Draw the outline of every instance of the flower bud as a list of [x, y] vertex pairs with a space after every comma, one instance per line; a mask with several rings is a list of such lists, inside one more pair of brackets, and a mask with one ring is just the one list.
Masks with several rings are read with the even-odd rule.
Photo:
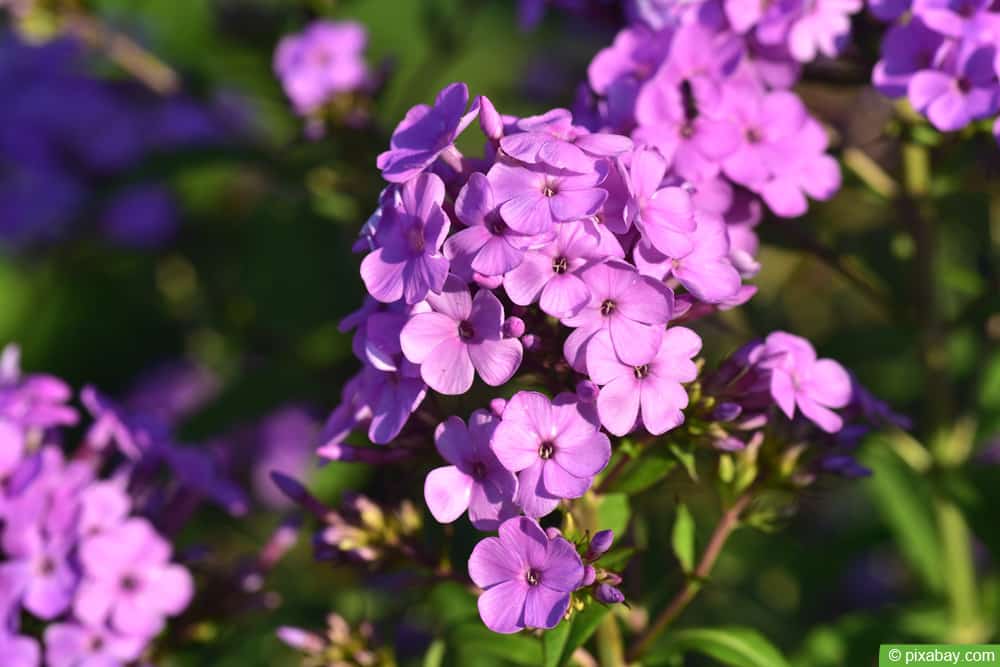
[[613, 542], [614, 534], [612, 530], [600, 530], [592, 537], [585, 556], [585, 560], [592, 561], [597, 559], [609, 550]]
[[506, 406], [507, 401], [502, 398], [496, 398], [491, 400], [489, 404], [490, 410], [497, 418], [502, 417]]
[[478, 101], [480, 106], [479, 119], [480, 127], [487, 138], [492, 142], [496, 143], [503, 137], [504, 131], [504, 126], [502, 118], [491, 101], [485, 96], [480, 96]]
[[622, 603], [625, 599], [620, 590], [608, 584], [602, 583], [595, 588], [594, 595], [595, 599], [604, 604], [615, 604]]
[[596, 571], [594, 567], [590, 565], [586, 565], [584, 568], [584, 574], [583, 579], [580, 585], [581, 587], [590, 586], [595, 582], [596, 578]]
[[519, 338], [525, 334], [526, 328], [524, 321], [520, 318], [515, 316], [512, 316], [507, 318], [503, 325], [503, 333], [505, 337], [512, 338]]
[[539, 349], [541, 345], [541, 340], [539, 336], [532, 334], [525, 334], [521, 340], [522, 344], [526, 351], [533, 351]]
[[739, 417], [742, 412], [742, 408], [738, 403], [728, 402], [721, 402], [714, 410], [712, 416], [714, 420], [725, 422], [732, 421]]

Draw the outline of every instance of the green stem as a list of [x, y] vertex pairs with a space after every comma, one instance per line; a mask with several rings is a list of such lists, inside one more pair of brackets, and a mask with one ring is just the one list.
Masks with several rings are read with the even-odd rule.
[[624, 647], [620, 630], [616, 619], [613, 613], [606, 615], [597, 628], [596, 635], [599, 663], [603, 667], [626, 667]]
[[704, 581], [708, 579], [721, 552], [732, 533], [739, 526], [742, 515], [752, 501], [752, 494], [748, 490], [737, 499], [731, 507], [724, 512], [711, 536], [708, 544], [694, 570], [678, 592], [628, 652], [628, 662], [635, 662], [647, 651], [652, 643], [688, 606], [695, 598], [701, 589]]
[[946, 585], [951, 611], [953, 636], [949, 639], [962, 643], [976, 643], [984, 640], [984, 628], [980, 617], [975, 568], [972, 550], [972, 537], [961, 511], [952, 501], [939, 498], [935, 505], [944, 561], [944, 568], [948, 575], [946, 579]]

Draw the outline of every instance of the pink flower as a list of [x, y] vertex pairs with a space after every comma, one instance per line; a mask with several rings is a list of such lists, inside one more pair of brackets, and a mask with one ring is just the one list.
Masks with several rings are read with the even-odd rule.
[[438, 425], [435, 434], [435, 444], [442, 457], [452, 465], [434, 469], [425, 477], [424, 496], [428, 507], [436, 520], [442, 523], [452, 523], [468, 509], [470, 522], [479, 530], [495, 530], [503, 520], [519, 514], [513, 502], [517, 487], [517, 477], [503, 467], [490, 447], [490, 440], [500, 420], [484, 410], [477, 410], [470, 416], [468, 428], [458, 417], [452, 417]]
[[637, 226], [646, 240], [663, 253], [672, 256], [681, 256], [691, 251], [692, 245], [689, 235], [696, 227], [691, 195], [680, 187], [662, 187], [668, 165], [666, 161], [654, 147], [643, 147], [633, 153], [630, 168], [625, 174], [629, 197], [625, 210], [626, 221]]
[[597, 403], [598, 414], [604, 427], [614, 435], [622, 436], [631, 431], [636, 424], [641, 411], [642, 424], [651, 434], [660, 435], [684, 422], [682, 410], [688, 403], [688, 395], [681, 383], [693, 381], [697, 376], [697, 368], [692, 359], [701, 350], [701, 339], [692, 331], [684, 327], [672, 327], [665, 332], [655, 357], [640, 366], [624, 363], [616, 353], [608, 333], [602, 332], [595, 336], [587, 346], [587, 368], [592, 380], [602, 386]]
[[790, 418], [794, 417], [796, 406], [809, 419], [829, 434], [839, 431], [843, 425], [843, 419], [830, 409], [843, 408], [850, 402], [852, 395], [852, 383], [848, 374], [840, 364], [831, 359], [817, 359], [814, 348], [806, 339], [783, 332], [775, 332], [766, 337], [764, 356], [772, 358], [767, 364], [771, 369], [770, 387], [772, 396], [782, 411]]
[[380, 302], [391, 303], [403, 298], [407, 304], [417, 303], [430, 292], [440, 292], [448, 273], [448, 260], [439, 252], [451, 224], [441, 207], [445, 192], [444, 183], [434, 174], [422, 174], [402, 186], [400, 205], [385, 208], [375, 236], [379, 247], [365, 257], [361, 265], [361, 275], [370, 294]]
[[507, 404], [493, 439], [493, 449], [502, 465], [509, 470], [519, 473], [519, 486], [516, 501], [528, 516], [543, 516], [554, 510], [560, 499], [580, 497], [588, 490], [594, 476], [606, 466], [610, 456], [610, 441], [596, 426], [584, 417], [573, 395], [564, 393], [552, 401], [540, 393], [523, 391], [514, 395]]
[[434, 312], [415, 314], [404, 327], [400, 336], [400, 342], [404, 354], [411, 362], [419, 364], [421, 376], [430, 387], [443, 394], [456, 395], [464, 393], [471, 387], [476, 371], [488, 385], [498, 386], [510, 379], [519, 366], [522, 358], [522, 345], [517, 339], [503, 338], [502, 329], [504, 314], [502, 303], [488, 290], [481, 288], [473, 299], [465, 283], [451, 275], [440, 294], [430, 294], [427, 299]]
[[592, 336], [601, 330], [607, 330], [619, 356], [628, 363], [638, 366], [651, 360], [659, 349], [665, 325], [673, 315], [673, 292], [656, 280], [639, 274], [634, 267], [624, 261], [613, 259], [585, 269], [580, 275], [590, 290], [590, 302], [578, 315], [564, 319], [563, 323], [576, 329], [567, 339], [564, 346], [564, 356], [578, 371], [586, 366], [585, 347]]

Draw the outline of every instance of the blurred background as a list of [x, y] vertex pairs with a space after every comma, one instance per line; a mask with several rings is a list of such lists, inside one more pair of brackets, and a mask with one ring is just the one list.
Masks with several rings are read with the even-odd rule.
[[[526, 115], [569, 104], [592, 56], [611, 41], [622, 20], [613, 4], [586, 15], [552, 10], [531, 26], [514, 0], [112, 0], [64, 1], [0, 0], [0, 340], [20, 342], [25, 369], [56, 373], [78, 387], [88, 382], [133, 405], [164, 408], [164, 394], [144, 395], [144, 386], [174, 387], [181, 439], [218, 449], [252, 493], [254, 510], [245, 522], [208, 511], [186, 528], [182, 544], [215, 544], [204, 567], [224, 568], [259, 551], [287, 509], [266, 476], [275, 467], [307, 479], [316, 496], [333, 504], [345, 489], [362, 490], [379, 499], [418, 498], [423, 476], [407, 479], [360, 464], [313, 465], [313, 438], [357, 365], [338, 322], [361, 303], [363, 292], [351, 246], [384, 185], [374, 163], [399, 117], [451, 81], [466, 81], [474, 94], [488, 94], [502, 113]], [[746, 340], [778, 328], [809, 337], [823, 356], [836, 357], [896, 410], [913, 418], [913, 431], [872, 437], [860, 457], [876, 474], [861, 481], [823, 480], [807, 490], [797, 514], [779, 518], [775, 534], [741, 531], [720, 561], [715, 581], [683, 619], [685, 624], [754, 626], [802, 667], [869, 664], [874, 646], [887, 641], [984, 641], [996, 638], [1000, 609], [1000, 297], [1000, 152], [983, 136], [928, 137], [932, 180], [919, 204], [901, 202], [872, 187], [870, 160], [887, 174], [899, 174], [900, 152], [890, 104], [864, 84], [879, 47], [870, 25], [859, 17], [846, 71], [808, 71], [800, 90], [814, 113], [831, 126], [834, 150], [845, 162], [843, 190], [800, 220], [765, 220], [758, 295], [747, 305], [703, 324], [707, 356], [717, 360]], [[354, 569], [314, 564], [306, 536], [268, 580], [268, 601], [219, 623], [201, 619], [170, 639], [163, 665], [293, 665], [300, 659], [273, 636], [279, 624], [321, 629], [331, 609], [353, 622], [369, 619], [404, 664], [421, 664], [433, 641], [453, 646], [446, 664], [506, 664], [513, 646], [489, 639], [478, 621], [472, 596], [444, 584], [430, 594]], [[278, 40], [320, 17], [359, 20], [370, 34], [365, 57], [375, 77], [370, 93], [343, 99], [321, 119], [297, 116], [272, 67]], [[658, 589], [625, 593], [656, 601], [675, 590], [681, 577], [662, 563], [669, 550], [670, 513], [676, 494], [705, 494], [702, 511], [712, 513], [713, 498], [679, 480], [633, 499], [630, 536], [641, 551], [630, 573]], [[458, 551], [474, 543], [471, 527], [455, 526]]]

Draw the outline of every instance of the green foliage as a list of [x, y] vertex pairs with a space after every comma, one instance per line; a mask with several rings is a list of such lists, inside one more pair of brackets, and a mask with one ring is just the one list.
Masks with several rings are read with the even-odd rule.
[[668, 664], [675, 656], [693, 652], [703, 654], [732, 667], [789, 667], [789, 663], [776, 647], [758, 632], [752, 629], [740, 627], [723, 627], [719, 628], [691, 628], [679, 630], [669, 633], [651, 651], [645, 664], [651, 667]]

